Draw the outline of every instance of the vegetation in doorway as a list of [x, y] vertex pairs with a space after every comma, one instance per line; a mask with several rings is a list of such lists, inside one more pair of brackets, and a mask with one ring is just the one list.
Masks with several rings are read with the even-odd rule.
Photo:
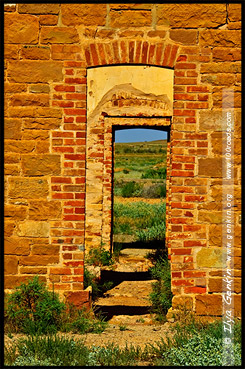
[[157, 321], [162, 322], [166, 322], [166, 315], [168, 311], [172, 304], [172, 298], [173, 296], [171, 290], [171, 275], [170, 264], [166, 253], [162, 251], [161, 256], [155, 255], [154, 266], [149, 270], [151, 274], [152, 278], [158, 280], [152, 284], [152, 291], [149, 296], [152, 306], [152, 313], [154, 313]]

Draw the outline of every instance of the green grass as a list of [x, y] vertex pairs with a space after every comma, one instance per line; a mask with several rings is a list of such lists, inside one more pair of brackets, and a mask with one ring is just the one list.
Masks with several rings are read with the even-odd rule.
[[128, 234], [135, 235], [136, 240], [143, 241], [160, 240], [164, 239], [165, 235], [165, 216], [166, 206], [164, 202], [157, 204], [149, 204], [142, 201], [137, 202], [125, 204], [119, 203], [114, 203], [114, 212], [113, 234]]
[[98, 346], [86, 347], [84, 339], [76, 340], [69, 338], [56, 335], [40, 336], [31, 336], [17, 340], [9, 348], [5, 347], [4, 354], [4, 362], [5, 366], [64, 366], [68, 367], [73, 366], [137, 366], [141, 365], [143, 360], [148, 366], [220, 366], [223, 364], [231, 365], [233, 358], [235, 366], [241, 365], [241, 322], [236, 321], [234, 325], [234, 353], [229, 351], [223, 344], [222, 339], [222, 322], [208, 323], [200, 323], [194, 319], [190, 313], [187, 313], [184, 320], [179, 322], [177, 326], [172, 327], [172, 335], [167, 337], [166, 342], [162, 339], [154, 344], [148, 345], [143, 349], [126, 345], [123, 349], [116, 345], [110, 344], [104, 347]]

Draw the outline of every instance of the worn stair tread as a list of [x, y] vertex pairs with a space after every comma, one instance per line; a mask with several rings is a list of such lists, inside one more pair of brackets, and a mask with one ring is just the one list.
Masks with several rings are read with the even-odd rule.
[[146, 298], [140, 298], [125, 296], [113, 296], [109, 297], [99, 298], [95, 303], [96, 308], [97, 307], [102, 306], [132, 306], [137, 307], [137, 306], [141, 307], [142, 306], [146, 307], [150, 307], [151, 305], [150, 301]]

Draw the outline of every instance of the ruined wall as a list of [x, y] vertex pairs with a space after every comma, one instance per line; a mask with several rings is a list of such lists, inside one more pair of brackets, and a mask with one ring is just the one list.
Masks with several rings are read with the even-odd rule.
[[222, 92], [225, 87], [232, 87], [234, 91], [235, 145], [234, 183], [235, 205], [235, 233], [234, 263], [235, 313], [240, 316], [241, 268], [241, 226], [239, 219], [241, 208], [240, 186], [241, 182], [241, 96], [241, 6], [237, 4], [21, 4], [5, 6], [5, 122], [5, 287], [7, 291], [36, 273], [52, 288], [71, 298], [87, 299], [83, 289], [83, 276], [85, 233], [85, 203], [87, 120], [86, 108], [87, 68], [100, 65], [129, 64], [155, 65], [174, 69], [174, 94], [173, 115], [171, 119], [171, 142], [169, 159], [170, 179], [168, 195], [169, 202], [167, 242], [172, 272], [173, 307], [184, 301], [189, 302], [197, 314], [221, 315], [222, 269], [221, 235], [222, 225], [222, 168], [221, 164], [222, 144]]

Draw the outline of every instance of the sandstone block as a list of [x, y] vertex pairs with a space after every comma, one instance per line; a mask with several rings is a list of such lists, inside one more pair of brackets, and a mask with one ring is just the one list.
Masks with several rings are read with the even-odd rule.
[[4, 156], [4, 163], [11, 164], [18, 164], [20, 161], [20, 154], [12, 153], [5, 153]]
[[47, 4], [43, 3], [41, 4], [18, 4], [18, 12], [21, 13], [41, 14], [58, 14], [60, 9], [60, 4], [56, 4], [48, 3]]
[[201, 78], [201, 82], [204, 83], [208, 83], [213, 85], [232, 86], [235, 82], [235, 75], [227, 74], [209, 74], [207, 75], [202, 75]]
[[235, 294], [234, 299], [234, 313], [235, 317], [240, 317], [241, 319], [241, 297], [242, 297], [241, 295], [239, 296], [240, 295], [236, 296]]
[[222, 296], [220, 295], [203, 295], [201, 296], [196, 296], [195, 298], [196, 304], [195, 313], [199, 315], [217, 315], [217, 316], [222, 314]]
[[61, 62], [45, 61], [13, 61], [9, 63], [8, 73], [9, 81], [14, 82], [30, 82], [37, 83], [53, 81], [58, 82], [56, 81], [61, 81], [63, 77], [62, 68], [63, 67]]
[[209, 212], [205, 210], [206, 211], [199, 211], [198, 216], [198, 220], [203, 222], [207, 222], [211, 223], [218, 224], [222, 223], [222, 212], [218, 211], [215, 211]]
[[23, 220], [26, 218], [27, 212], [27, 207], [25, 206], [15, 205], [9, 204], [5, 204], [4, 209], [4, 215], [6, 218], [10, 218], [14, 219]]
[[[221, 292], [219, 293], [223, 292], [222, 278], [209, 278], [208, 282], [208, 286], [209, 292]], [[224, 290], [225, 292], [225, 289]]]
[[40, 221], [32, 221], [28, 220], [26, 221], [18, 224], [15, 232], [17, 236], [22, 237], [47, 237], [49, 236], [50, 226], [48, 222]]
[[9, 93], [26, 92], [27, 90], [27, 86], [26, 84], [10, 83], [5, 82], [4, 85], [4, 86], [5, 93]]
[[217, 47], [212, 50], [213, 56], [213, 61], [232, 61], [232, 62], [241, 60], [241, 49], [239, 48], [231, 48]]
[[14, 140], [6, 140], [4, 149], [6, 152], [19, 153], [29, 153], [33, 151], [35, 147], [35, 143], [34, 141], [22, 140], [24, 141]]
[[41, 106], [49, 106], [49, 95], [47, 94], [13, 94], [9, 100], [11, 106], [30, 106], [34, 105]]
[[106, 4], [61, 4], [61, 8], [62, 22], [65, 25], [70, 25], [75, 26], [73, 25], [96, 26], [106, 26], [106, 19], [107, 11]]
[[24, 46], [21, 51], [21, 54], [22, 58], [26, 59], [30, 59], [35, 60], [35, 59], [40, 60], [46, 60], [50, 59], [50, 49], [49, 47], [39, 46]]
[[78, 34], [76, 28], [72, 27], [50, 27], [48, 26], [41, 29], [41, 43], [45, 44], [47, 43], [64, 44], [77, 43], [79, 40]]
[[210, 110], [208, 111], [204, 110], [202, 111], [203, 110], [199, 111], [199, 130], [202, 131], [212, 130], [213, 131], [222, 131], [222, 110]]
[[38, 84], [36, 85], [31, 85], [29, 88], [29, 92], [34, 93], [49, 93], [50, 91], [49, 85], [47, 85], [41, 84], [43, 85]]
[[197, 252], [196, 257], [197, 268], [222, 268], [223, 265], [222, 256], [223, 258], [222, 249], [218, 248], [202, 248], [201, 250]]
[[7, 176], [11, 175], [12, 176], [16, 175], [20, 175], [20, 170], [19, 165], [13, 164], [5, 164], [4, 167], [4, 175]]
[[198, 160], [198, 174], [201, 175], [211, 177], [222, 177], [222, 159], [220, 158], [202, 158]]
[[18, 272], [18, 258], [15, 256], [9, 256], [5, 255], [4, 258], [4, 273], [7, 274], [17, 274]]
[[39, 267], [20, 267], [20, 273], [23, 274], [36, 274], [38, 275], [43, 274], [47, 274], [47, 268]]
[[173, 309], [180, 307], [184, 307], [188, 309], [192, 309], [193, 305], [193, 301], [192, 297], [183, 296], [179, 296], [177, 295], [173, 297], [172, 301], [172, 305]]
[[56, 129], [60, 127], [61, 123], [61, 119], [59, 118], [26, 118], [24, 119], [23, 120], [23, 128], [30, 129], [37, 129], [42, 130], [40, 129], [47, 130]]
[[58, 255], [60, 248], [60, 246], [58, 245], [56, 246], [48, 244], [49, 245], [45, 244], [44, 245], [40, 244], [34, 244], [32, 247], [32, 254], [35, 255]]
[[223, 46], [228, 47], [241, 47], [241, 32], [238, 30], [213, 30], [209, 29], [211, 30], [204, 30], [200, 31], [200, 37], [199, 35], [200, 45], [203, 46], [208, 46], [219, 47]]
[[44, 117], [49, 118], [61, 118], [62, 116], [62, 112], [60, 109], [45, 107], [10, 107], [9, 110], [9, 116], [12, 117], [29, 117], [33, 118], [37, 117], [40, 118]]
[[17, 237], [6, 237], [4, 240], [4, 253], [7, 255], [29, 255], [30, 251], [30, 247], [29, 243], [30, 243], [28, 239], [25, 239]]
[[[22, 133], [22, 139], [25, 140], [48, 140], [49, 138], [49, 132], [45, 130], [23, 130]], [[36, 141], [36, 149], [37, 147], [38, 141]], [[42, 142], [43, 144], [45, 143], [43, 142]]]
[[89, 291], [85, 290], [81, 291], [78, 291], [74, 292], [74, 291], [65, 292], [64, 295], [66, 299], [66, 302], [69, 303], [74, 304], [78, 309], [86, 307], [88, 309], [91, 307], [92, 299], [91, 293]]
[[32, 15], [26, 15], [15, 13], [6, 14], [4, 18], [5, 25], [4, 30], [4, 42], [14, 44], [26, 44], [24, 43], [33, 44], [38, 44], [39, 29], [39, 25], [38, 18]]
[[190, 45], [192, 44], [196, 44], [197, 42], [197, 31], [191, 30], [186, 30], [180, 29], [182, 30], [170, 30], [170, 38], [175, 41], [179, 43]]
[[4, 138], [7, 139], [20, 139], [21, 135], [21, 129], [22, 123], [21, 119], [13, 118], [5, 118], [4, 121]]
[[54, 15], [40, 15], [39, 20], [40, 20], [40, 24], [43, 25], [49, 25], [49, 26], [53, 25], [57, 25], [58, 21], [58, 16]]
[[13, 233], [16, 226], [15, 222], [11, 221], [9, 221], [5, 220], [4, 223], [4, 236], [8, 237], [12, 236]]
[[42, 154], [38, 155], [24, 155], [22, 158], [22, 166], [23, 174], [26, 175], [31, 176], [53, 174], [51, 175], [60, 174], [61, 172], [61, 168], [60, 155], [45, 154]]
[[157, 4], [157, 25], [169, 25], [174, 28], [188, 28], [211, 27], [216, 27], [226, 23], [226, 4], [178, 4], [178, 6], [175, 4]]
[[[22, 283], [24, 283], [28, 281], [29, 278], [30, 280], [30, 276], [14, 276], [8, 275], [10, 276], [5, 276], [4, 281], [4, 288], [7, 289], [12, 289], [18, 286]], [[44, 277], [39, 277], [39, 279], [45, 282], [46, 282], [46, 277], [42, 276]]]
[[30, 266], [45, 266], [51, 264], [57, 264], [59, 261], [59, 255], [32, 255], [28, 256], [24, 256], [20, 257], [19, 265]]
[[34, 178], [29, 178], [18, 177], [14, 178], [9, 178], [9, 196], [10, 198], [29, 199], [34, 199], [45, 198], [48, 196], [49, 192], [49, 188], [48, 183], [46, 179]]
[[62, 211], [61, 202], [57, 201], [30, 201], [29, 215], [29, 219], [36, 220], [54, 219], [55, 220], [61, 218], [62, 214]]
[[142, 10], [138, 11], [131, 11], [129, 17], [128, 11], [120, 10], [122, 11], [116, 11], [112, 10], [111, 9], [110, 14], [111, 24], [110, 22], [111, 27], [116, 28], [120, 28], [124, 27], [126, 28], [131, 27], [150, 26], [152, 21], [152, 17], [151, 12]]
[[228, 4], [228, 18], [230, 22], [238, 21], [242, 21], [241, 20], [242, 13], [241, 4]]
[[4, 4], [4, 12], [15, 12], [16, 10], [16, 4]]
[[209, 229], [209, 239], [210, 245], [219, 246], [223, 245], [222, 244], [222, 226], [214, 224], [210, 224]]
[[224, 63], [217, 62], [214, 62], [210, 63], [205, 63], [201, 64], [201, 67], [200, 72], [203, 73], [240, 73], [241, 71], [241, 62], [222, 62]]
[[116, 10], [123, 9], [129, 9], [127, 10], [133, 9], [148, 10], [152, 9], [153, 4], [137, 3], [131, 3], [121, 4], [111, 3], [113, 4], [108, 4], [110, 5], [110, 9], [118, 9]]
[[4, 47], [4, 58], [7, 59], [18, 59], [19, 45], [9, 44], [5, 44]]

